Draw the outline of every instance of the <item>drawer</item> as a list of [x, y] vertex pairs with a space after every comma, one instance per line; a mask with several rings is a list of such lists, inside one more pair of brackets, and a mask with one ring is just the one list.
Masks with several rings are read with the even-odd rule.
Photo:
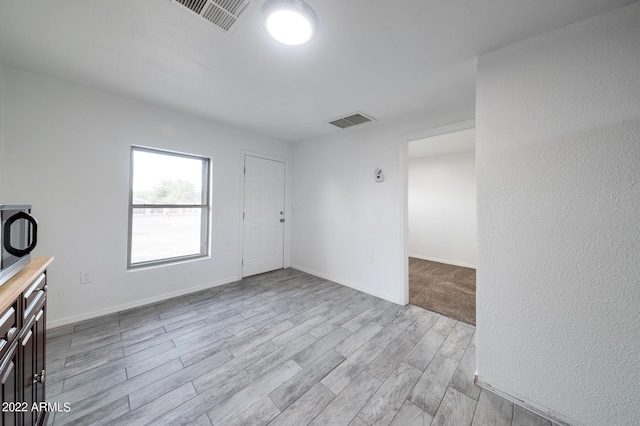
[[0, 315], [0, 356], [4, 353], [11, 343], [15, 338], [17, 334], [19, 324], [18, 309], [18, 304], [16, 300], [7, 310]]
[[23, 294], [22, 300], [23, 306], [23, 318], [28, 318], [26, 317], [32, 313], [30, 312], [34, 307], [34, 303], [36, 303], [39, 299], [45, 295], [46, 289], [46, 276], [43, 272], [30, 286], [29, 285]]

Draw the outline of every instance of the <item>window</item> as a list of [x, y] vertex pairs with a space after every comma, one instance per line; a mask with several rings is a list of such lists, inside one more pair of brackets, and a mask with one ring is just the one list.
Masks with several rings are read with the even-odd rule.
[[129, 215], [129, 238], [128, 267], [132, 268], [208, 256], [209, 192], [209, 174], [210, 160], [199, 156], [164, 151], [132, 146]]

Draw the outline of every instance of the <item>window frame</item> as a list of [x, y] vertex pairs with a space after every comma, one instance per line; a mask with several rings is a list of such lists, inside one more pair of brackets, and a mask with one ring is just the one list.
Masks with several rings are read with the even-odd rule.
[[[168, 150], [135, 145], [132, 145], [130, 151], [130, 163], [128, 217], [127, 270], [132, 270], [149, 267], [161, 266], [179, 263], [186, 261], [201, 259], [210, 257], [210, 228], [211, 206], [211, 158], [203, 156]], [[132, 263], [133, 219], [133, 210], [140, 208], [199, 208], [205, 212], [201, 212], [201, 222], [200, 226], [201, 232], [200, 249], [200, 253], [191, 255], [179, 256], [141, 262]], [[202, 173], [202, 204], [133, 204], [134, 154], [137, 151], [177, 157], [201, 160], [206, 166]]]

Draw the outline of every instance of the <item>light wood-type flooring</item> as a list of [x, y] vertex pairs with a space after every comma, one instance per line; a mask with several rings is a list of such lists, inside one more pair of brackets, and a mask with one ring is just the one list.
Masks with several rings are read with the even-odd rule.
[[473, 384], [475, 365], [475, 327], [414, 306], [400, 306], [293, 269], [285, 269], [155, 304], [47, 331], [47, 401], [70, 404], [70, 411], [53, 413], [48, 424], [121, 425], [341, 425], [547, 425], [551, 423]]

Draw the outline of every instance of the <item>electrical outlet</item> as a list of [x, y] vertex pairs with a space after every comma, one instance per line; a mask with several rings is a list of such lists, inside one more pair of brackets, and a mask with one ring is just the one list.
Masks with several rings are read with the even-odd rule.
[[83, 284], [87, 284], [92, 282], [92, 277], [93, 275], [91, 271], [81, 271], [80, 274], [80, 283]]
[[372, 254], [368, 254], [367, 257], [367, 261], [369, 264], [373, 264], [374, 262], [374, 255]]

